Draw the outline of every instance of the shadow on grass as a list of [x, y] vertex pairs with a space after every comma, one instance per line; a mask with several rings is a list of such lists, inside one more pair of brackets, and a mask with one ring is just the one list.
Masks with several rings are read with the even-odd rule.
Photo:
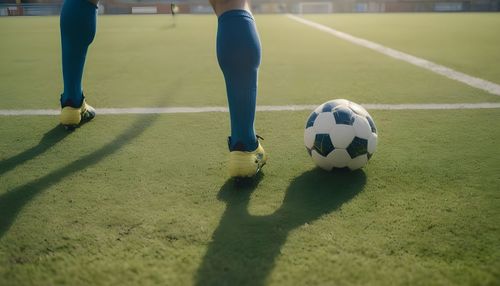
[[63, 139], [69, 134], [62, 126], [58, 125], [46, 133], [44, 135], [40, 141], [37, 145], [14, 156], [10, 158], [0, 161], [0, 176], [15, 168], [15, 167], [35, 158], [36, 157], [42, 154], [55, 145]]
[[[57, 125], [50, 130], [45, 134], [37, 145], [14, 156], [10, 158], [0, 161], [0, 175], [6, 173], [15, 168], [15, 167], [35, 158], [42, 154], [72, 133], [72, 131], [65, 130], [63, 126]], [[82, 127], [90, 121], [82, 121], [80, 125], [77, 129]]]
[[[158, 118], [158, 114], [151, 116], [143, 116], [112, 141], [101, 148], [81, 158], [38, 179], [32, 181], [0, 195], [0, 239], [5, 235], [15, 220], [18, 214], [26, 204], [36, 196], [53, 185], [61, 182], [64, 178], [96, 164], [105, 159], [142, 134]], [[67, 133], [61, 133], [54, 128], [46, 134], [47, 141], [42, 140], [44, 144], [40, 147], [35, 147], [13, 158], [19, 157], [16, 159], [7, 159], [12, 160], [11, 164], [23, 162], [43, 152], [52, 146], [50, 143], [54, 144], [61, 140]], [[57, 128], [63, 128], [59, 126]]]
[[310, 223], [324, 215], [334, 211], [357, 195], [363, 189], [366, 182], [366, 176], [362, 170], [351, 172], [342, 171], [329, 173], [316, 169], [304, 173], [292, 181], [286, 192], [284, 200], [280, 208], [271, 215], [263, 216], [253, 216], [248, 213], [248, 206], [251, 194], [257, 186], [260, 179], [256, 180], [253, 184], [237, 185], [232, 181], [227, 181], [220, 190], [218, 198], [226, 202], [226, 209], [217, 228], [214, 233], [210, 244], [196, 275], [196, 285], [264, 285], [275, 264], [276, 259], [290, 232], [305, 223]]

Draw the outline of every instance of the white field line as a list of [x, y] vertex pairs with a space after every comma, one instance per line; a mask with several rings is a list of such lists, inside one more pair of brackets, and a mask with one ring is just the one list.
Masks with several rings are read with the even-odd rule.
[[301, 23], [317, 29], [347, 41], [363, 47], [368, 48], [396, 59], [404, 61], [457, 81], [464, 83], [468, 85], [488, 92], [495, 95], [500, 96], [500, 85], [483, 79], [471, 76], [466, 74], [421, 58], [416, 57], [391, 48], [386, 47], [380, 44], [356, 37], [315, 22], [293, 15], [288, 14], [289, 18]]
[[[104, 108], [96, 109], [97, 115], [113, 115], [136, 114], [170, 114], [193, 113], [203, 113], [228, 112], [228, 107], [165, 107], [163, 108]], [[457, 104], [361, 104], [368, 110], [446, 110], [469, 109], [500, 109], [500, 103], [459, 103]], [[60, 111], [55, 109], [37, 109], [15, 110], [0, 110], [0, 116], [14, 116], [59, 115]], [[258, 106], [256, 111], [261, 112], [284, 111], [312, 111], [319, 105], [287, 105], [285, 106]]]

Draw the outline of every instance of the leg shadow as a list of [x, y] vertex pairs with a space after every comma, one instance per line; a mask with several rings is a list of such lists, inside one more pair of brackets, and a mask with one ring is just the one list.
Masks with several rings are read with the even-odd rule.
[[15, 168], [15, 167], [35, 158], [36, 157], [42, 154], [55, 145], [63, 139], [69, 134], [64, 128], [58, 125], [43, 135], [39, 143], [35, 146], [12, 157], [1, 161], [0, 164], [0, 176], [6, 173]]
[[[15, 156], [1, 161], [0, 164], [0, 175], [6, 173], [15, 168], [15, 167], [35, 158], [42, 154], [72, 133], [72, 131], [65, 130], [63, 126], [57, 125], [45, 134], [37, 145]], [[90, 121], [82, 121], [80, 125], [76, 128], [81, 128]]]
[[366, 182], [366, 177], [363, 171], [347, 172], [343, 171], [328, 173], [318, 169], [314, 169], [303, 174], [293, 180], [286, 192], [284, 200], [280, 208], [272, 214], [267, 216], [253, 216], [248, 213], [248, 205], [250, 197], [257, 184], [250, 185], [243, 188], [238, 187], [231, 181], [226, 182], [220, 190], [218, 198], [226, 202], [226, 208], [218, 227], [215, 231], [211, 242], [196, 275], [196, 285], [264, 285], [275, 264], [276, 259], [290, 232], [296, 228], [306, 223], [310, 223], [322, 216], [334, 211], [357, 195], [363, 189]]
[[[96, 164], [105, 159], [139, 136], [155, 122], [159, 115], [152, 116], [143, 116], [131, 126], [122, 133], [116, 137], [113, 141], [99, 149], [49, 174], [0, 195], [0, 240], [9, 229], [24, 206], [27, 203], [45, 190], [61, 181], [66, 177]], [[50, 143], [48, 146], [39, 147], [36, 151], [26, 151], [26, 155], [21, 154], [17, 162], [20, 162], [26, 158], [30, 158], [34, 155], [39, 154], [50, 147]], [[64, 136], [54, 129], [47, 134], [58, 134], [49, 137], [60, 141]], [[16, 162], [13, 158], [11, 162]], [[59, 125], [58, 128], [63, 129]]]

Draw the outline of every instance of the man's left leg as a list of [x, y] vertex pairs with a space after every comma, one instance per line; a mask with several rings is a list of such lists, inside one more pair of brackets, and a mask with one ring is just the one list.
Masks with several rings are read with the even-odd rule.
[[60, 21], [62, 52], [62, 65], [63, 71], [64, 91], [61, 97], [61, 113], [60, 120], [62, 125], [71, 129], [77, 126], [81, 120], [91, 120], [95, 115], [95, 110], [86, 103], [83, 95], [82, 86], [82, 80], [87, 51], [94, 38], [96, 31], [97, 0], [65, 0], [62, 9], [60, 17]]

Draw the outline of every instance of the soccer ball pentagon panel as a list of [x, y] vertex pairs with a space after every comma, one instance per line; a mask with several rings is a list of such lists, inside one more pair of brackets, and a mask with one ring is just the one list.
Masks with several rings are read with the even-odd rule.
[[319, 106], [312, 112], [307, 121], [304, 133], [304, 143], [306, 148], [314, 163], [321, 168], [329, 171], [338, 168], [347, 168], [351, 170], [355, 170], [364, 167], [375, 151], [377, 143], [377, 130], [374, 121], [367, 111], [360, 105], [344, 99], [337, 99], [325, 103]]

